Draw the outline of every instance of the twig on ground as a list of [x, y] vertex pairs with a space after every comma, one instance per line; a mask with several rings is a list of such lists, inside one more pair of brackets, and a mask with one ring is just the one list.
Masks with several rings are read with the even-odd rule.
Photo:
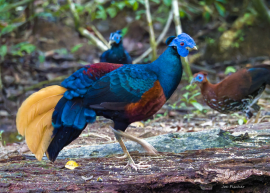
[[[172, 3], [172, 9], [174, 13], [174, 20], [176, 32], [177, 35], [181, 34], [183, 32], [182, 30], [180, 18], [179, 13], [179, 9], [178, 0], [173, 0]], [[182, 65], [183, 63], [184, 70], [189, 80], [190, 80], [194, 77], [193, 76], [188, 60], [187, 56], [186, 58], [185, 56], [182, 60]]]
[[80, 19], [78, 13], [77, 13], [75, 5], [72, 1], [73, 0], [67, 0], [70, 8], [70, 10], [73, 16], [75, 27], [77, 30], [80, 26]]
[[108, 48], [107, 46], [92, 34], [86, 29], [82, 27], [81, 26], [78, 30], [82, 36], [83, 36], [89, 39], [95, 45], [102, 51], [106, 51]]
[[151, 60], [153, 61], [156, 60], [157, 56], [157, 52], [156, 47], [157, 47], [155, 39], [155, 36], [153, 26], [151, 15], [150, 9], [149, 2], [148, 0], [145, 0], [146, 15], [149, 28], [150, 38], [150, 42], [152, 50], [152, 56]]
[[[172, 21], [173, 16], [173, 12], [172, 10], [169, 14], [166, 25], [165, 26], [162, 32], [158, 38], [156, 42], [156, 46], [158, 46], [161, 42], [167, 33], [168, 30]], [[133, 64], [135, 64], [139, 62], [144, 58], [150, 54], [152, 50], [152, 49], [150, 46], [144, 53], [133, 61]]]
[[[68, 0], [68, 2], [71, 12], [73, 16], [75, 26], [79, 33], [83, 36], [87, 38], [96, 46], [102, 51], [104, 51], [108, 49], [108, 48], [105, 44], [92, 34], [86, 29], [82, 27], [80, 27], [80, 19], [75, 7], [74, 2], [73, 4], [72, 0]], [[95, 32], [96, 34], [98, 33], [96, 32]]]
[[110, 46], [108, 42], [103, 36], [96, 28], [94, 25], [91, 25], [91, 28], [95, 33], [100, 40], [109, 48]]
[[179, 9], [178, 0], [173, 0], [172, 3], [172, 8], [174, 15], [174, 20], [176, 33], [177, 35], [182, 33], [181, 21], [180, 20]]

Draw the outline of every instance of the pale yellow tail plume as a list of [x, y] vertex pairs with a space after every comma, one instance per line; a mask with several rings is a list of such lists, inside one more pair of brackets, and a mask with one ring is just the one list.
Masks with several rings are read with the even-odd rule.
[[18, 132], [26, 138], [26, 142], [31, 152], [35, 154], [37, 159], [41, 160], [45, 151], [46, 151], [50, 143], [53, 130], [52, 121], [52, 114], [56, 105], [63, 95], [66, 90], [65, 88], [58, 86], [49, 86], [33, 94], [26, 99], [21, 106], [18, 111], [16, 121], [17, 128]]

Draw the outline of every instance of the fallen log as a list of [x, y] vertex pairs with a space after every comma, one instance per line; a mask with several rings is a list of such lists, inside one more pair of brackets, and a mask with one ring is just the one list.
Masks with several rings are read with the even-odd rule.
[[[0, 160], [0, 192], [48, 192], [59, 191], [68, 192], [157, 192], [233, 192], [266, 192], [270, 190], [270, 166], [269, 123], [260, 123], [262, 124], [246, 125], [233, 128], [221, 129], [214, 129], [200, 132], [180, 133], [173, 133], [146, 139], [148, 142], [153, 144], [160, 152], [158, 156], [149, 156], [143, 153], [131, 151], [135, 162], [143, 161], [147, 164], [151, 164], [152, 168], [136, 171], [130, 168], [125, 168], [126, 160], [121, 160], [115, 157], [117, 150], [112, 153], [105, 154], [100, 148], [98, 153], [92, 154], [91, 146], [74, 149], [65, 150], [57, 160], [53, 164], [47, 160], [39, 162], [29, 155], [18, 156]], [[81, 166], [71, 170], [64, 167], [65, 163], [69, 160], [68, 155]], [[103, 148], [110, 146], [114, 147], [118, 144], [105, 144]], [[82, 151], [77, 154], [72, 154], [73, 151]], [[127, 149], [136, 147], [131, 144]], [[164, 152], [171, 149], [172, 153]], [[108, 149], [113, 152], [113, 147]], [[86, 155], [82, 155], [83, 151]]]

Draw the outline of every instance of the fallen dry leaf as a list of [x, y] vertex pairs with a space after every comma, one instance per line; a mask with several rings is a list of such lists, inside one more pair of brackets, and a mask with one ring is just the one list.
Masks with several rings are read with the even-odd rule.
[[71, 170], [75, 169], [76, 167], [80, 167], [79, 166], [75, 161], [68, 161], [65, 166], [67, 168]]

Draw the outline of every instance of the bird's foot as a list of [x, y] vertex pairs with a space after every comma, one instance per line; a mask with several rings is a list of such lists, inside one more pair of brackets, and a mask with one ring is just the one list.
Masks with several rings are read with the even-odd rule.
[[140, 163], [136, 164], [135, 163], [132, 159], [130, 162], [129, 160], [127, 164], [124, 168], [130, 167], [133, 168], [137, 171], [139, 169], [147, 169], [151, 167], [151, 165], [142, 165], [140, 164], [144, 162], [138, 162]]

